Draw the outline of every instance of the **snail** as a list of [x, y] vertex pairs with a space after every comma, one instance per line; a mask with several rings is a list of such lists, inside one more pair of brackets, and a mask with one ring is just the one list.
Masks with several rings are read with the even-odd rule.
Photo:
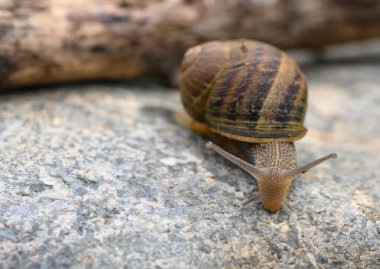
[[[181, 67], [180, 94], [184, 108], [191, 119], [182, 118], [181, 122], [194, 131], [210, 136], [215, 142], [207, 142], [206, 146], [249, 173], [257, 181], [259, 192], [258, 196], [243, 203], [243, 206], [253, 202], [261, 202], [265, 208], [271, 212], [276, 212], [283, 206], [292, 209], [285, 199], [295, 178], [315, 166], [329, 159], [337, 158], [337, 154], [333, 153], [302, 166], [296, 168], [296, 153], [294, 141], [301, 139], [305, 135], [307, 130], [303, 125], [307, 104], [307, 87], [306, 78], [294, 60], [281, 50], [265, 43], [249, 40], [238, 40], [234, 41], [212, 41], [190, 48], [185, 54]], [[234, 150], [239, 153], [233, 155]]]

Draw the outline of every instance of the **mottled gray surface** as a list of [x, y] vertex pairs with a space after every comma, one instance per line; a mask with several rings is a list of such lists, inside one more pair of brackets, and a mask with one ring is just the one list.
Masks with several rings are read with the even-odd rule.
[[121, 84], [99, 84], [56, 87], [0, 96], [0, 268], [253, 268], [380, 268], [380, 218], [379, 214], [380, 176], [380, 62], [348, 63], [309, 65], [306, 69], [310, 84], [310, 104], [307, 117], [308, 135], [297, 144], [299, 162], [303, 163], [336, 150], [340, 158], [321, 165], [298, 179], [289, 197], [289, 203], [296, 209], [293, 213], [284, 209], [274, 214], [267, 213], [259, 203], [243, 209], [239, 204], [257, 193], [257, 187], [250, 177], [204, 147], [205, 140], [176, 124], [172, 118], [172, 113], [180, 108], [178, 92], [157, 85]]

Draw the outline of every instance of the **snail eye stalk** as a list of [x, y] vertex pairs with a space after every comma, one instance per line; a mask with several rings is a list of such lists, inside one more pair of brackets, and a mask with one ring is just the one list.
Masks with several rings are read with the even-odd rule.
[[244, 170], [252, 176], [257, 180], [262, 180], [265, 176], [265, 170], [256, 168], [256, 167], [249, 163], [229, 153], [223, 149], [216, 145], [210, 141], [206, 143], [206, 147], [216, 152], [225, 158], [238, 166]]

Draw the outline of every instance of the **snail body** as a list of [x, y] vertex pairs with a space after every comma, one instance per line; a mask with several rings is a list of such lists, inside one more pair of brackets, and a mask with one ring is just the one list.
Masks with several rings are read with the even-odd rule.
[[[181, 98], [185, 109], [194, 122], [188, 125], [192, 129], [202, 134], [207, 134], [215, 139], [218, 146], [210, 141], [205, 145], [239, 166], [250, 174], [257, 180], [259, 189], [259, 196], [244, 203], [257, 201], [262, 202], [265, 208], [272, 212], [279, 210], [285, 203], [286, 197], [294, 178], [327, 159], [336, 158], [336, 154], [331, 154], [301, 167], [296, 167], [296, 154], [294, 141], [301, 139], [307, 131], [303, 124], [307, 106], [307, 88], [305, 76], [295, 62], [282, 51], [270, 45], [261, 42], [246, 40], [218, 42], [210, 42], [190, 48], [185, 54], [181, 67]], [[240, 149], [238, 157], [222, 148], [230, 148], [230, 144], [237, 144]]]

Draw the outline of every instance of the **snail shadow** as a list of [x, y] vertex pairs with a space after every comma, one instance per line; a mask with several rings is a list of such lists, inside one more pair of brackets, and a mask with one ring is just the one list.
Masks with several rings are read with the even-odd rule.
[[168, 108], [162, 106], [154, 105], [144, 105], [141, 109], [140, 107], [140, 112], [143, 116], [152, 117], [150, 118], [164, 119], [170, 124], [179, 124], [175, 121], [174, 116], [176, 112], [174, 109]]
[[143, 117], [155, 118], [161, 120], [163, 119], [170, 125], [176, 126], [176, 138], [169, 142], [173, 144], [172, 146], [183, 151], [188, 151], [198, 159], [202, 161], [194, 166], [194, 173], [200, 173], [201, 169], [196, 167], [200, 165], [212, 174], [213, 179], [226, 184], [232, 187], [238, 192], [244, 191], [245, 199], [252, 197], [252, 190], [254, 193], [258, 192], [256, 183], [250, 176], [241, 170], [235, 165], [228, 161], [209, 149], [206, 148], [206, 144], [210, 139], [209, 137], [200, 135], [190, 130], [184, 126], [184, 124], [178, 122], [176, 115], [179, 111], [172, 108], [163, 107], [158, 105], [146, 105], [141, 108], [140, 111]]
[[62, 90], [63, 88], [67, 91], [76, 91], [80, 88], [100, 87], [104, 87], [108, 90], [115, 88], [138, 87], [140, 91], [145, 88], [150, 91], [159, 84], [160, 88], [169, 88], [171, 84], [162, 77], [156, 76], [138, 76], [136, 77], [127, 78], [111, 79], [102, 79], [80, 80], [65, 81], [49, 83], [39, 84], [34, 84], [23, 86], [8, 88], [4, 88], [0, 83], [0, 97], [1, 97], [30, 94], [45, 92], [54, 92]]

